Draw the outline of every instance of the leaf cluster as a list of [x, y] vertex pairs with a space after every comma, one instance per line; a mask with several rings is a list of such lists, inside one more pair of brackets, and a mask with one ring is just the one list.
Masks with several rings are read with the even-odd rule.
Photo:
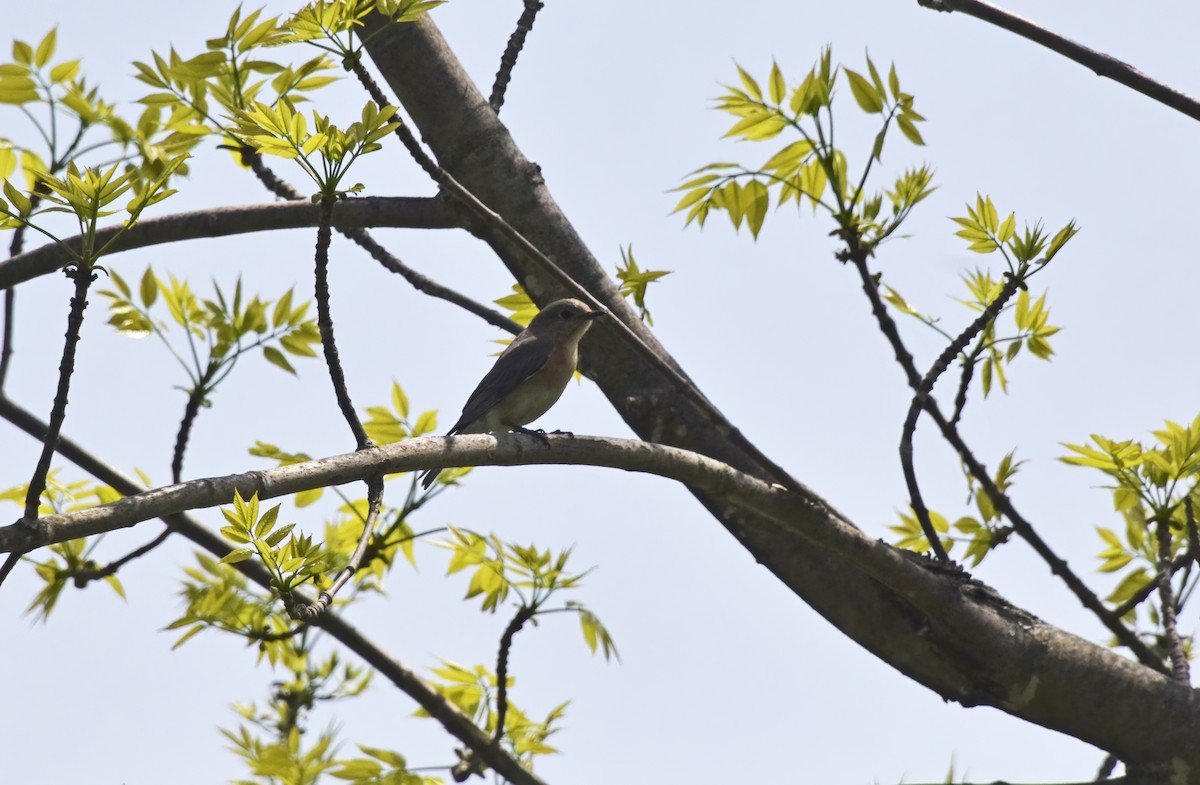
[[[215, 281], [213, 298], [201, 299], [195, 294], [187, 281], [179, 281], [173, 275], [163, 279], [148, 266], [139, 282], [136, 296], [129, 284], [115, 271], [110, 272], [114, 287], [99, 292], [109, 300], [110, 323], [121, 333], [134, 338], [156, 335], [189, 376], [189, 392], [206, 397], [230, 374], [242, 354], [259, 348], [268, 362], [293, 375], [297, 372], [287, 357], [316, 357], [315, 347], [321, 340], [316, 320], [306, 318], [309, 302], [294, 304], [293, 290], [289, 289], [275, 301], [244, 297], [240, 278], [230, 298]], [[172, 340], [170, 323], [158, 317], [160, 304], [172, 323], [183, 330], [186, 348], [176, 347]]]
[[1160, 563], [1158, 538], [1159, 527], [1166, 525], [1171, 533], [1171, 554], [1174, 559], [1188, 553], [1190, 559], [1175, 594], [1183, 605], [1196, 584], [1191, 565], [1200, 546], [1195, 540], [1195, 519], [1189, 520], [1189, 498], [1193, 509], [1200, 501], [1196, 488], [1200, 480], [1200, 420], [1199, 416], [1186, 426], [1167, 420], [1163, 428], [1152, 432], [1154, 443], [1146, 444], [1131, 439], [1115, 440], [1094, 433], [1089, 444], [1063, 444], [1071, 453], [1059, 459], [1065, 463], [1097, 470], [1109, 478], [1114, 510], [1122, 516], [1124, 525], [1120, 534], [1110, 527], [1096, 527], [1105, 548], [1098, 554], [1101, 572], [1116, 573], [1125, 571], [1117, 586], [1105, 600], [1118, 606], [1124, 604], [1144, 589], [1166, 565]]
[[[35, 613], [34, 620], [45, 621], [56, 606], [63, 590], [68, 586], [96, 573], [101, 566], [91, 555], [102, 540], [101, 536], [94, 538], [81, 538], [52, 545], [48, 548], [50, 557], [44, 561], [35, 562], [35, 573], [46, 583], [27, 608], [25, 613]], [[39, 506], [39, 515], [58, 514], [73, 512], [113, 502], [121, 498], [121, 494], [110, 486], [97, 484], [89, 479], [65, 482], [59, 478], [59, 469], [53, 467], [47, 475]], [[0, 491], [0, 501], [9, 501], [23, 507], [28, 490], [28, 483]], [[116, 575], [107, 575], [102, 578], [120, 597], [125, 598], [124, 588]]]
[[[434, 690], [475, 722], [488, 736], [494, 736], [498, 720], [497, 706], [498, 684], [497, 675], [484, 666], [478, 665], [471, 668], [443, 659], [442, 666], [431, 669], [437, 679], [429, 684]], [[504, 733], [500, 742], [524, 765], [531, 766], [537, 756], [557, 753], [557, 749], [546, 743], [549, 738], [561, 729], [555, 726], [564, 716], [569, 702], [565, 702], [553, 708], [542, 721], [535, 720], [508, 700]], [[430, 716], [422, 709], [417, 709], [415, 716]], [[515, 680], [510, 676], [505, 687], [511, 688]]]
[[[902, 91], [893, 65], [886, 86], [870, 57], [866, 58], [870, 80], [856, 72], [833, 65], [829, 48], [798, 84], [791, 89], [778, 64], [772, 63], [765, 92], [750, 74], [738, 65], [741, 86], [727, 86], [717, 108], [738, 118], [724, 136], [754, 142], [770, 140], [787, 130], [800, 137], [772, 153], [757, 169], [734, 163], [713, 163], [692, 172], [688, 179], [674, 190], [684, 192], [673, 212], [687, 211], [685, 226], [695, 220], [702, 227], [712, 210], [726, 212], [736, 230], [745, 222], [756, 239], [764, 223], [775, 190], [777, 209], [793, 200], [798, 206], [804, 201], [835, 216], [843, 232], [853, 234], [864, 248], [872, 249], [897, 230], [911, 209], [932, 192], [932, 173], [926, 166], [909, 170], [899, 177], [890, 190], [868, 195], [864, 189], [873, 163], [881, 160], [884, 142], [893, 123], [913, 144], [924, 144], [915, 124], [925, 119], [913, 109], [913, 96]], [[871, 154], [856, 181], [851, 179], [845, 153], [834, 144], [833, 109], [839, 77], [843, 72], [860, 110], [883, 117]], [[892, 206], [891, 217], [880, 217], [885, 196]]]

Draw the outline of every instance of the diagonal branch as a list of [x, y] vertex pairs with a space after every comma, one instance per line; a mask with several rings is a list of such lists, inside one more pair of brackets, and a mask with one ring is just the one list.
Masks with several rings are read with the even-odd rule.
[[[1143, 641], [1114, 614], [1068, 565], [1066, 561], [1056, 554], [1015, 507], [1008, 495], [1001, 491], [986, 469], [962, 438], [956, 427], [944, 417], [934, 398], [926, 397], [923, 407], [937, 425], [944, 438], [952, 446], [998, 510], [1008, 518], [1016, 532], [1027, 541], [1055, 575], [1059, 576], [1084, 607], [1091, 611], [1144, 665], [1166, 674], [1162, 660], [1149, 649]], [[858, 270], [862, 287], [868, 299], [881, 331], [887, 339], [913, 390], [919, 390], [922, 382], [914, 361], [904, 344], [894, 320], [890, 316], [878, 292], [878, 287], [868, 268], [865, 253], [855, 247], [850, 247], [848, 256]]]
[[[366, 229], [358, 227], [337, 226], [339, 233], [356, 243], [388, 270], [402, 276], [416, 290], [430, 296], [445, 300], [478, 316], [493, 325], [514, 334], [520, 332], [521, 327], [503, 314], [433, 280], [407, 266], [376, 241]], [[280, 178], [265, 164], [261, 155], [247, 147], [242, 154], [243, 160], [267, 188], [283, 199], [294, 200], [303, 198], [299, 192]]]
[[[381, 673], [440, 723], [446, 731], [473, 751], [477, 757], [509, 781], [518, 785], [542, 785], [542, 781], [522, 767], [519, 762], [491, 743], [486, 733], [406, 667], [364, 636], [353, 626], [335, 614], [326, 614], [314, 623]], [[132, 497], [142, 490], [138, 484], [64, 436], [57, 441], [59, 453], [99, 480]], [[218, 557], [224, 557], [232, 550], [231, 546], [190, 515], [181, 512], [162, 516], [168, 531], [174, 531]], [[48, 426], [0, 394], [0, 415], [35, 438], [44, 439]], [[271, 590], [271, 576], [263, 566], [253, 561], [243, 561], [232, 566], [264, 589]], [[297, 592], [299, 602], [311, 602], [306, 598]]]
[[[996, 297], [943, 351], [923, 378], [916, 389], [903, 425], [900, 452], [903, 473], [908, 487], [913, 508], [923, 531], [936, 557], [941, 561], [948, 561], [949, 557], [936, 533], [920, 492], [915, 472], [913, 439], [919, 415], [929, 401], [934, 386], [941, 375], [948, 369], [949, 365], [966, 347], [1001, 311], [1022, 284], [1020, 278], [1014, 275], [1010, 277]], [[962, 409], [956, 405], [956, 416]]]
[[1110, 55], [1096, 51], [1051, 31], [1029, 20], [981, 0], [917, 0], [919, 5], [941, 12], [961, 12], [982, 20], [1035, 42], [1094, 71], [1099, 76], [1111, 79], [1175, 110], [1195, 120], [1200, 120], [1200, 101], [1159, 81], [1154, 80], [1130, 65]]

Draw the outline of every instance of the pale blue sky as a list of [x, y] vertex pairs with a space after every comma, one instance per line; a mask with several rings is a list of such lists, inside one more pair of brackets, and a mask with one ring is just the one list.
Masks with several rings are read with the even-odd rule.
[[[518, 66], [501, 115], [593, 252], [612, 268], [629, 242], [643, 265], [676, 271], [649, 294], [659, 337], [706, 393], [752, 441], [874, 535], [884, 537], [906, 499], [895, 451], [908, 395], [852, 273], [833, 261], [827, 220], [785, 210], [771, 216], [757, 244], [718, 217], [702, 232], [669, 215], [681, 175], [712, 160], [762, 160], [764, 151], [719, 140], [729, 122], [709, 107], [738, 64], [764, 75], [774, 57], [793, 82], [829, 43], [844, 64], [859, 70], [864, 52], [895, 66], [926, 122], [924, 150], [893, 139], [882, 172], [928, 161], [941, 188], [914, 213], [909, 239], [887, 244], [877, 264], [913, 304], [961, 325], [959, 272], [992, 260], [968, 254], [947, 219], [982, 190], [1003, 210], [1056, 227], [1075, 217], [1083, 231], [1035, 282], [1049, 291], [1057, 354], [1052, 365], [1022, 357], [1008, 397], [974, 398], [964, 427], [989, 465], [1014, 446], [1028, 460], [1014, 499], [1050, 542], [1098, 587], [1094, 526], [1113, 523], [1100, 478], [1055, 462], [1062, 441], [1082, 441], [1090, 433], [1142, 438], [1164, 418], [1191, 420], [1200, 408], [1190, 351], [1197, 269], [1187, 234], [1197, 164], [1196, 123], [1029, 43], [962, 15], [935, 14], [910, 1], [601, 4], [548, 2]], [[573, 620], [551, 618], [516, 640], [513, 699], [536, 716], [572, 698], [556, 756], [538, 770], [549, 783], [788, 781], [857, 784], [942, 780], [952, 759], [975, 780], [1080, 780], [1093, 775], [1103, 753], [988, 709], [963, 709], [910, 682], [838, 633], [760, 567], [681, 489], [661, 480], [595, 468], [482, 469], [413, 520], [419, 529], [449, 522], [550, 548], [574, 545], [577, 566], [599, 565], [580, 597], [609, 624], [624, 657], [619, 666], [588, 656]], [[102, 587], [67, 594], [46, 626], [20, 616], [39, 584], [25, 565], [0, 589], [0, 662], [10, 676], [0, 720], [0, 757], [11, 782], [209, 785], [245, 773], [215, 728], [235, 723], [229, 703], [262, 699], [272, 676], [237, 641], [206, 633], [172, 654], [164, 626], [179, 613], [178, 577], [192, 550], [180, 541], [123, 571], [127, 604]], [[385, 403], [395, 377], [418, 409], [439, 408], [446, 426], [489, 363], [496, 330], [409, 289], [336, 240], [332, 307], [352, 395], [360, 407]], [[65, 432], [118, 466], [166, 481], [183, 382], [160, 346], [115, 337], [93, 296]], [[299, 382], [256, 360], [241, 366], [198, 422], [185, 474], [195, 477], [264, 466], [245, 451], [256, 438], [321, 456], [352, 448], [318, 363], [302, 364]], [[145, 92], [128, 63], [173, 44], [186, 55], [222, 31], [234, 4], [216, 1], [165, 12], [163, 3], [65, 0], [7, 14], [3, 36], [35, 40], [57, 23], [60, 56], [84, 56], [84, 68], [113, 100], [132, 101]], [[444, 553], [420, 546], [421, 574], [400, 567], [388, 581], [389, 599], [356, 606], [347, 615], [410, 667], [425, 669], [441, 658], [490, 664], [506, 617], [483, 617], [462, 601], [462, 576], [443, 579]], [[1198, 93], [1200, 8], [1189, 2], [1124, 3], [1077, 0], [1024, 2], [1005, 5], [1188, 92]], [[146, 249], [111, 262], [128, 279], [146, 268], [230, 284], [237, 275], [266, 296], [311, 287], [311, 231]], [[364, 699], [313, 716], [313, 730], [337, 722], [345, 739], [402, 751], [414, 766], [449, 762], [453, 742], [381, 679]], [[49, 406], [69, 286], [50, 276], [21, 290], [10, 396], [38, 412]], [[482, 244], [450, 233], [384, 231], [379, 236], [412, 266], [483, 301], [504, 295], [512, 281]], [[990, 558], [977, 575], [1032, 612], [1094, 641], [1107, 637], [1020, 543]], [[452, 1], [433, 16], [485, 93], [521, 3]], [[183, 191], [154, 213], [268, 200], [261, 187], [206, 144]], [[593, 384], [573, 386], [542, 424], [583, 433], [629, 435]], [[951, 453], [925, 437], [917, 440], [927, 501], [949, 515], [963, 514], [964, 487]], [[430, 194], [429, 182], [394, 150], [354, 173], [372, 195]], [[0, 488], [27, 481], [37, 445], [0, 422]], [[875, 130], [844, 94], [838, 129], [853, 162]], [[335, 117], [356, 116], [363, 97], [343, 84], [322, 109]], [[155, 524], [110, 537], [100, 554], [114, 557], [158, 532]], [[926, 364], [942, 345], [913, 322], [905, 333]], [[17, 112], [1, 112], [0, 137], [30, 133]], [[285, 506], [284, 518], [319, 531], [311, 512]], [[282, 162], [276, 171], [308, 189]]]

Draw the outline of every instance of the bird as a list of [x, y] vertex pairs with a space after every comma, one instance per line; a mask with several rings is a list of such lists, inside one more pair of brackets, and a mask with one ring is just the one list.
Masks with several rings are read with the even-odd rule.
[[[596, 318], [605, 314], [576, 299], [562, 299], [549, 303], [505, 349], [469, 397], [458, 419], [445, 435], [485, 433], [506, 430], [530, 433], [524, 426], [542, 416], [556, 403], [576, 370], [579, 342]], [[426, 490], [434, 483], [441, 469], [429, 469], [424, 473], [421, 484]]]

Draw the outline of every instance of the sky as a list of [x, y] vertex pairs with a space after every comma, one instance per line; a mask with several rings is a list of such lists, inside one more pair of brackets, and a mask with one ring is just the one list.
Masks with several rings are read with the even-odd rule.
[[[1007, 395], [973, 396], [963, 430], [989, 466], [1014, 447], [1024, 463], [1013, 492], [1018, 507], [1099, 592], [1113, 583], [1096, 572], [1097, 527], [1118, 525], [1100, 476], [1055, 460], [1091, 433], [1144, 440], [1165, 418], [1188, 423], [1200, 410], [1190, 336], [1198, 278], [1186, 229], [1199, 157], [1194, 122], [1033, 44], [960, 14], [935, 14], [912, 1], [696, 3], [546, 3], [517, 66], [501, 116], [593, 253], [612, 270], [629, 244], [642, 266], [673, 271], [648, 294], [657, 336], [710, 399], [764, 452], [838, 507], [871, 536], [886, 537], [906, 499], [896, 448], [909, 396], [853, 274], [834, 260], [827, 218], [785, 208], [771, 215], [757, 242], [716, 215], [702, 231], [671, 213], [683, 175], [714, 160], [761, 161], [773, 150], [719, 139], [730, 123], [711, 107], [739, 64], [762, 78], [775, 60], [793, 85], [829, 43], [836, 61], [861, 71], [865, 51], [881, 66], [893, 63], [926, 122], [924, 149], [893, 138], [880, 169], [889, 176], [924, 162], [935, 168], [938, 188], [876, 260], [885, 280], [949, 328], [967, 323], [959, 275], [997, 260], [968, 253], [948, 218], [985, 192], [1003, 213], [1056, 228], [1073, 218], [1083, 230], [1035, 281], [1052, 310], [1054, 362], [1019, 357]], [[551, 617], [516, 639], [513, 700], [535, 717], [571, 699], [555, 755], [537, 768], [547, 783], [788, 781], [856, 784], [942, 781], [950, 767], [975, 781], [1073, 781], [1094, 776], [1101, 751], [986, 708], [963, 709], [912, 683], [832, 628], [760, 566], [681, 488], [661, 479], [589, 467], [482, 468], [413, 519], [416, 529], [453, 524], [551, 548], [573, 547], [572, 564], [592, 571], [579, 597], [605, 621], [622, 652], [619, 665], [588, 654], [574, 621]], [[66, 594], [47, 624], [21, 614], [41, 583], [25, 564], [0, 589], [0, 665], [9, 675], [0, 723], [0, 757], [12, 782], [205, 785], [246, 775], [216, 728], [236, 726], [230, 703], [263, 700], [273, 675], [238, 641], [207, 632], [172, 653], [181, 569], [194, 561], [187, 543], [174, 541], [122, 571], [127, 601], [100, 586]], [[491, 362], [496, 329], [409, 289], [344, 241], [334, 240], [333, 309], [351, 393], [358, 407], [386, 404], [395, 378], [418, 410], [438, 409], [445, 428]], [[165, 484], [185, 379], [160, 345], [117, 336], [93, 296], [64, 432], [127, 473], [137, 468]], [[317, 456], [353, 449], [319, 363], [300, 363], [296, 380], [254, 357], [241, 365], [199, 418], [184, 473], [192, 478], [267, 467], [246, 452], [256, 439]], [[60, 58], [81, 56], [89, 80], [126, 106], [146, 92], [129, 63], [174, 46], [186, 56], [223, 31], [233, 3], [208, 2], [175, 12], [142, 0], [68, 1], [24, 5], [2, 33], [34, 42], [57, 24]], [[418, 546], [419, 572], [401, 566], [386, 581], [388, 596], [350, 608], [346, 616], [408, 666], [424, 671], [443, 659], [490, 665], [509, 612], [481, 616], [439, 548]], [[1200, 8], [1186, 1], [1147, 3], [1137, 15], [1108, 0], [1005, 3], [1006, 7], [1195, 95], [1200, 58], [1193, 44]], [[148, 248], [113, 258], [111, 268], [134, 280], [149, 264], [205, 290], [210, 280], [275, 297], [290, 287], [310, 292], [312, 231], [300, 230]], [[400, 750], [414, 767], [449, 763], [453, 741], [381, 678], [362, 699], [317, 711], [310, 728], [338, 727], [342, 740]], [[54, 385], [70, 286], [59, 275], [21, 287], [9, 396], [45, 416]], [[504, 296], [513, 282], [483, 244], [453, 232], [383, 231], [377, 237], [414, 268], [483, 302]], [[975, 575], [1045, 620], [1100, 643], [1108, 637], [1020, 542], [989, 557]], [[432, 17], [485, 94], [521, 3], [453, 0]], [[254, 180], [206, 143], [179, 193], [151, 214], [270, 201]], [[925, 499], [950, 518], [970, 512], [955, 457], [921, 426], [916, 444]], [[572, 386], [540, 426], [618, 437], [632, 436], [590, 381]], [[430, 195], [431, 184], [393, 148], [354, 172], [370, 195]], [[0, 422], [0, 489], [27, 482], [39, 446]], [[875, 130], [843, 89], [838, 130], [854, 166]], [[365, 97], [343, 82], [321, 107], [333, 117], [355, 118]], [[921, 366], [941, 351], [938, 335], [912, 321], [902, 325]], [[154, 536], [157, 524], [109, 536], [96, 553], [110, 559]], [[0, 112], [0, 137], [28, 139], [31, 130], [18, 112]], [[282, 518], [319, 533], [321, 511], [284, 505]], [[307, 194], [299, 170], [275, 169]]]

